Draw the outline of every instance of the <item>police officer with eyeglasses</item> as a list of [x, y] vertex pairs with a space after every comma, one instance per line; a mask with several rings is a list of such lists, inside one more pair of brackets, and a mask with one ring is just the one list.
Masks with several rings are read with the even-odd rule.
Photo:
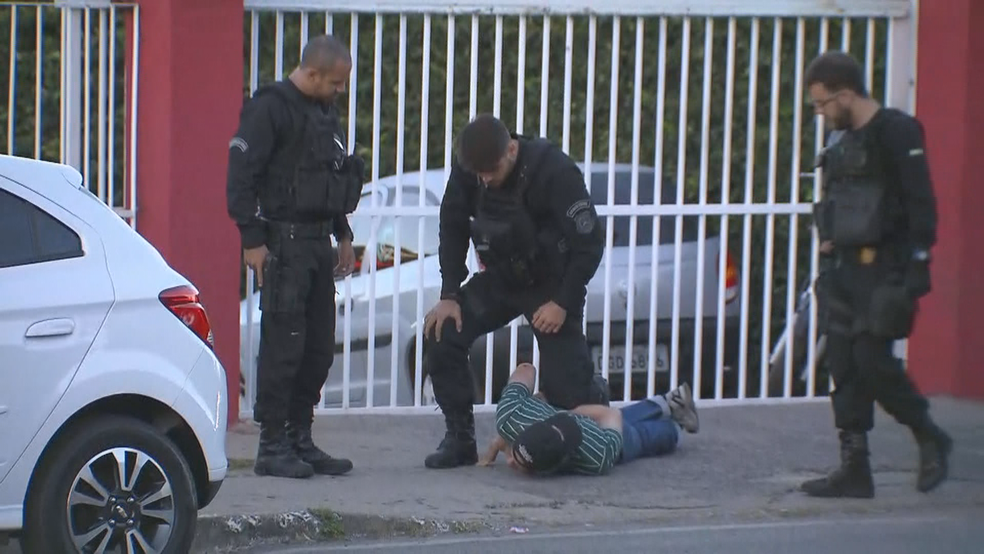
[[919, 448], [918, 490], [927, 493], [947, 478], [952, 439], [930, 418], [928, 401], [917, 389], [893, 351], [893, 343], [910, 335], [919, 299], [931, 291], [930, 252], [936, 241], [937, 213], [921, 123], [917, 119], [897, 109], [883, 107], [868, 95], [861, 66], [848, 54], [830, 51], [813, 60], [804, 76], [815, 110], [834, 131], [816, 163], [823, 176], [822, 198], [814, 207], [824, 269], [816, 285], [821, 326], [828, 336], [826, 361], [835, 386], [831, 398], [841, 445], [841, 465], [829, 475], [802, 483], [802, 490], [813, 497], [874, 497], [867, 434], [873, 427], [875, 401], [898, 422], [909, 427]]

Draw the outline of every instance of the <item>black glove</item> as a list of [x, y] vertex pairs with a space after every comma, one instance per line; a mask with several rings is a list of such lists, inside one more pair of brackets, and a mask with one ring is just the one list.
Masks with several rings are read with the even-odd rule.
[[914, 299], [918, 299], [927, 294], [931, 291], [931, 282], [929, 264], [929, 260], [911, 260], [907, 268], [904, 279], [905, 287], [910, 296]]

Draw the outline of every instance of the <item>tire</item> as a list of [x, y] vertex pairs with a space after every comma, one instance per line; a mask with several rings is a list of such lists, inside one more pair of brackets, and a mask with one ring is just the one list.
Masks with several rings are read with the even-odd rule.
[[[25, 511], [25, 526], [20, 545], [24, 552], [72, 553], [97, 551], [101, 542], [109, 540], [105, 552], [127, 552], [125, 540], [131, 539], [135, 552], [143, 552], [140, 541], [144, 540], [158, 552], [166, 554], [188, 553], [194, 538], [197, 522], [196, 491], [188, 463], [173, 442], [149, 424], [128, 416], [100, 416], [84, 420], [67, 429], [42, 458], [32, 484]], [[124, 458], [127, 478], [132, 477], [137, 461], [143, 461], [132, 487], [133, 496], [114, 494], [114, 486], [118, 481], [115, 460], [120, 453]], [[78, 502], [84, 495], [96, 501], [102, 496], [81, 477], [86, 468], [109, 494], [99, 506]], [[141, 507], [171, 519], [171, 527], [157, 525], [157, 518], [142, 513]], [[93, 535], [84, 545], [87, 549], [77, 547], [73, 538], [82, 536], [91, 531]], [[170, 485], [170, 496], [152, 498], [165, 492], [164, 484]], [[70, 503], [72, 490], [80, 494]], [[117, 499], [111, 506], [109, 498]]]

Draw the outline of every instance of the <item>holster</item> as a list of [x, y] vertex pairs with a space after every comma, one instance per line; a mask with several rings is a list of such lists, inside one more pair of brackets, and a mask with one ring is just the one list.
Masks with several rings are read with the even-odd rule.
[[879, 337], [896, 340], [905, 338], [911, 333], [914, 322], [916, 310], [916, 303], [910, 296], [904, 285], [900, 283], [890, 283], [878, 286], [872, 293], [869, 310], [869, 329], [872, 334]]

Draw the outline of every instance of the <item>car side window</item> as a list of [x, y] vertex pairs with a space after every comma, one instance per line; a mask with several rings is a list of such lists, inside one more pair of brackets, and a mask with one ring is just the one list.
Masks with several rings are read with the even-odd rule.
[[82, 256], [83, 252], [80, 237], [71, 229], [46, 212], [29, 202], [7, 191], [0, 189], [0, 238], [0, 268], [17, 266]]

